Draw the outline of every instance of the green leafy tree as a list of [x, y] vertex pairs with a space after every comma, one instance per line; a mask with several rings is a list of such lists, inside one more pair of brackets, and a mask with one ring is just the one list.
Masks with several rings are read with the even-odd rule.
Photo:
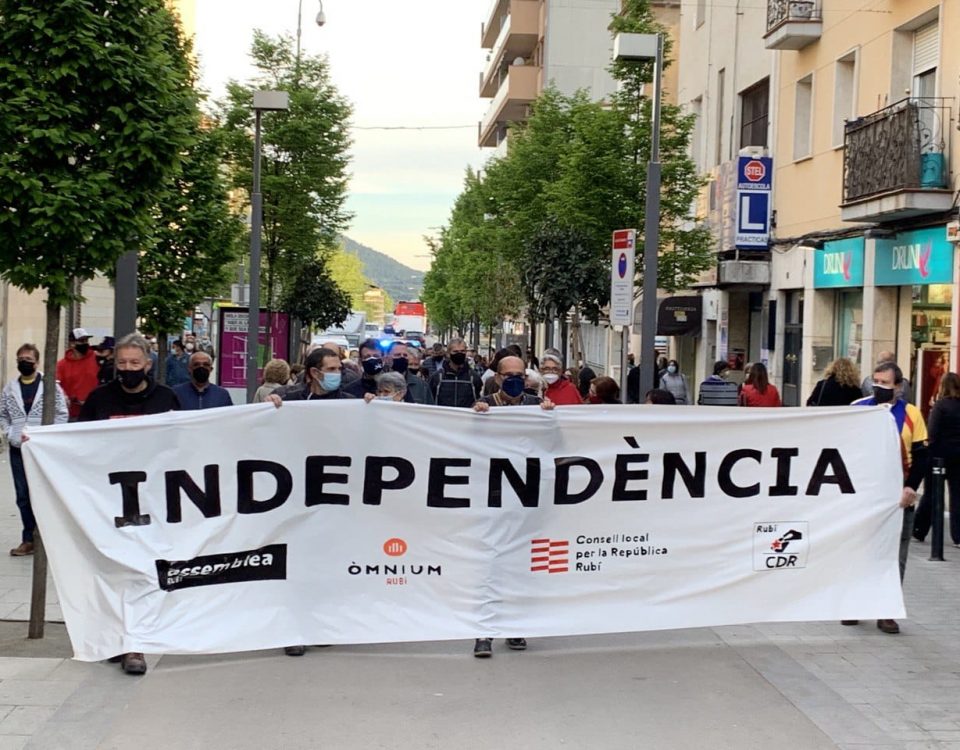
[[46, 291], [47, 324], [45, 354], [44, 418], [52, 422], [55, 370], [61, 307], [76, 300], [72, 279], [89, 280], [99, 271], [109, 272], [124, 250], [148, 247], [153, 227], [153, 209], [179, 167], [180, 156], [194, 138], [193, 121], [196, 105], [185, 45], [174, 18], [161, 0], [110, 2], [106, 0], [59, 0], [55, 2], [0, 0], [0, 205], [0, 273], [9, 283], [28, 291]]
[[181, 173], [168, 184], [155, 210], [154, 244], [140, 258], [138, 278], [138, 309], [143, 321], [143, 329], [157, 336], [159, 347], [158, 377], [164, 379], [167, 334], [182, 329], [183, 320], [204, 297], [219, 296], [227, 281], [228, 267], [237, 259], [243, 226], [229, 209], [227, 184], [221, 172], [223, 152], [223, 133], [215, 127], [201, 125], [198, 117], [194, 143], [184, 153]]
[[[365, 312], [370, 319], [375, 313], [373, 305], [365, 300], [364, 295], [369, 290], [379, 288], [366, 276], [364, 264], [357, 255], [347, 252], [342, 248], [328, 257], [327, 264], [331, 277], [341, 289], [349, 295], [351, 309]], [[390, 296], [384, 292], [384, 307], [389, 313], [393, 308], [393, 301]]]
[[306, 326], [312, 326], [322, 330], [343, 322], [351, 313], [351, 298], [333, 279], [323, 258], [314, 257], [303, 264], [292, 282], [285, 287], [281, 301], [282, 308]]
[[220, 110], [226, 132], [232, 186], [249, 191], [252, 184], [253, 123], [252, 100], [254, 90], [278, 89], [290, 92], [289, 111], [264, 113], [262, 127], [264, 150], [262, 176], [263, 214], [264, 308], [276, 310], [279, 289], [297, 279], [301, 266], [316, 256], [339, 248], [339, 237], [351, 218], [344, 207], [347, 191], [350, 137], [347, 131], [351, 108], [332, 83], [326, 58], [297, 55], [293, 40], [285, 36], [273, 38], [256, 31], [250, 53], [258, 75], [248, 83], [231, 82], [227, 88], [227, 97]]

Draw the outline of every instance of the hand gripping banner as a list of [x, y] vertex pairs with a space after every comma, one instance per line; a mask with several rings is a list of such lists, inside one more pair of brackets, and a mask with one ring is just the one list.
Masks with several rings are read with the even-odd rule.
[[760, 622], [899, 617], [904, 614], [897, 564], [902, 480], [898, 439], [890, 414], [882, 408], [752, 409], [653, 407], [494, 408], [488, 413], [395, 403], [344, 401], [249, 406], [34, 429], [24, 451], [32, 499], [77, 659], [100, 660], [122, 652], [213, 653], [315, 643], [331, 644], [605, 633]]

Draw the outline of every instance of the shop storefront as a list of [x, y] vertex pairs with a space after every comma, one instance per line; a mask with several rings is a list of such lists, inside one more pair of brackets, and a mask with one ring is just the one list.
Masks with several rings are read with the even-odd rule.
[[825, 243], [823, 250], [816, 252], [814, 286], [816, 290], [834, 290], [834, 322], [832, 357], [847, 357], [861, 367], [864, 317], [863, 304], [864, 265], [865, 242], [862, 236]]
[[899, 309], [905, 312], [909, 309], [910, 323], [909, 341], [899, 341], [900, 345], [910, 347], [910, 375], [913, 379], [918, 405], [926, 417], [931, 397], [937, 392], [941, 376], [950, 369], [950, 350], [953, 337], [952, 328], [954, 293], [954, 245], [947, 241], [944, 225], [899, 233], [893, 239], [877, 239], [875, 259], [875, 286], [899, 286], [900, 304]]

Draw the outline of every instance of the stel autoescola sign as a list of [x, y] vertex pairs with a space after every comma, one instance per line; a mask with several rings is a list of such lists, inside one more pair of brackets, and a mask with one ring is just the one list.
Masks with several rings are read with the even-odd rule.
[[954, 245], [947, 240], [944, 225], [905, 232], [901, 232], [891, 239], [878, 239], [876, 243], [874, 284], [878, 286], [949, 284], [953, 282], [954, 256]]
[[864, 252], [865, 242], [862, 236], [824, 243], [824, 249], [815, 251], [814, 288], [825, 288], [862, 287], [864, 283]]

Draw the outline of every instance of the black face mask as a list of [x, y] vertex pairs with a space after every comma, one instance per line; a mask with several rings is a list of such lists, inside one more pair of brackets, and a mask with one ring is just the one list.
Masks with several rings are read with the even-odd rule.
[[392, 360], [392, 371], [402, 374], [408, 371], [408, 362], [406, 358], [399, 357]]
[[362, 363], [363, 369], [365, 374], [371, 377], [381, 373], [383, 371], [384, 367], [382, 359], [378, 357], [369, 357], [364, 359]]
[[17, 368], [21, 375], [26, 376], [33, 375], [36, 371], [36, 363], [20, 360], [17, 363]]
[[89, 351], [90, 347], [89, 343], [76, 343], [75, 346], [75, 350], [80, 356], [85, 355]]
[[450, 362], [454, 365], [458, 367], [463, 365], [466, 361], [466, 352], [460, 351], [462, 352], [454, 352], [450, 353]]
[[894, 389], [875, 385], [873, 387], [874, 400], [879, 404], [889, 403], [894, 400]]
[[127, 389], [133, 390], [140, 386], [147, 378], [147, 374], [145, 370], [117, 370], [117, 376], [122, 386]]
[[209, 369], [200, 367], [193, 369], [192, 376], [195, 382], [202, 384], [208, 383], [211, 372]]

